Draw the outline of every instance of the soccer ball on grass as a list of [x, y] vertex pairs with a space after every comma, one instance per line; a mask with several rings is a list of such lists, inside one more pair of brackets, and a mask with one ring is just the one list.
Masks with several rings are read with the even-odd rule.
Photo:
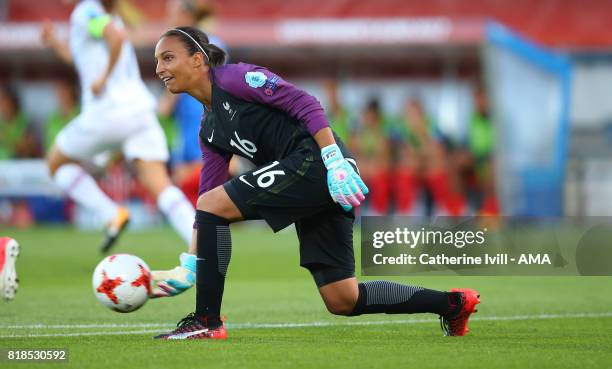
[[137, 256], [126, 254], [115, 254], [107, 257], [100, 262], [95, 269], [93, 276], [93, 288], [95, 296], [101, 304], [115, 311], [125, 313], [135, 311], [145, 304], [151, 292], [151, 281], [150, 270], [146, 263]]

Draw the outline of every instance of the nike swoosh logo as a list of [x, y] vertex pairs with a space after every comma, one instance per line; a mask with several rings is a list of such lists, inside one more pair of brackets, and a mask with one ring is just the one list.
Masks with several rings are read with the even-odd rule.
[[245, 175], [241, 175], [239, 178], [239, 180], [240, 180], [248, 185], [253, 188], [254, 188], [254, 186], [248, 182], [248, 181], [244, 179]]
[[207, 138], [208, 142], [212, 142], [214, 135], [214, 128], [213, 130], [210, 137]]
[[209, 331], [209, 329], [201, 329], [203, 330], [199, 330], [190, 332], [181, 333], [169, 336], [168, 335], [168, 339], [183, 339], [196, 335], [203, 333], [205, 333]]

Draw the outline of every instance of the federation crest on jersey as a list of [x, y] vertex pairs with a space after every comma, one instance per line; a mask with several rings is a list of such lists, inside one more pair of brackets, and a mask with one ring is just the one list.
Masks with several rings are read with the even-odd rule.
[[266, 82], [267, 78], [265, 74], [261, 72], [247, 72], [245, 75], [245, 80], [250, 87], [255, 88], [263, 87]]

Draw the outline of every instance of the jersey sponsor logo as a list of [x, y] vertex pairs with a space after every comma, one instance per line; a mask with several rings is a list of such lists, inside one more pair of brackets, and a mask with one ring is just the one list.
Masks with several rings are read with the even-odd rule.
[[264, 93], [268, 96], [272, 96], [279, 86], [277, 84], [280, 79], [278, 76], [273, 76], [272, 78], [265, 83], [264, 89]]
[[245, 75], [245, 80], [250, 87], [255, 88], [263, 87], [266, 82], [267, 78], [265, 74], [261, 72], [257, 71], [258, 72], [254, 72], [250, 71], [252, 72], [247, 72]]
[[210, 137], [207, 137], [208, 142], [212, 142], [214, 135], [214, 128], [213, 130]]

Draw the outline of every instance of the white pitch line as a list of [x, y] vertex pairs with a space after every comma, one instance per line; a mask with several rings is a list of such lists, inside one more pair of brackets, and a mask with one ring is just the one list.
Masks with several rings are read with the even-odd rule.
[[[348, 326], [372, 326], [402, 324], [415, 324], [436, 322], [432, 319], [412, 319], [408, 320], [366, 321], [328, 322], [290, 323], [249, 323], [227, 324], [228, 329], [293, 328]], [[507, 316], [475, 317], [471, 321], [506, 321], [552, 319], [589, 318], [608, 317], [612, 317], [612, 312], [605, 312], [601, 313], [588, 313], [554, 314], [527, 315]], [[131, 335], [155, 333], [159, 333], [160, 329], [142, 329], [140, 330], [114, 331], [86, 332], [29, 334], [17, 335], [0, 335], [0, 338], [26, 338], [49, 337], [105, 336], [118, 335]], [[1, 329], [53, 329], [54, 327], [69, 328], [125, 328], [150, 327], [169, 328], [174, 325], [168, 324], [152, 324], [144, 323], [142, 324], [121, 324], [59, 325], [43, 325], [39, 324], [33, 325], [0, 326]]]
[[[290, 328], [331, 326], [372, 325], [424, 323], [434, 321], [437, 319], [405, 319], [403, 320], [359, 321], [333, 322], [333, 321], [290, 323], [228, 323], [228, 327], [235, 329], [262, 328]], [[118, 324], [114, 323], [106, 323], [104, 324], [69, 324], [49, 325], [41, 324], [19, 325], [0, 325], [0, 329], [75, 329], [106, 328], [110, 329], [119, 328], [145, 328], [174, 327], [173, 323], [122, 323]], [[474, 321], [493, 321], [516, 320], [542, 319], [585, 318], [612, 317], [612, 312], [603, 312], [599, 313], [580, 313], [558, 314], [519, 315], [511, 316], [475, 316], [471, 318]]]
[[[232, 325], [228, 324], [228, 328], [240, 329], [257, 328], [292, 328], [315, 327], [344, 326], [373, 326], [382, 325], [405, 324], [415, 324], [435, 322], [438, 319], [408, 319], [406, 320], [393, 320], [371, 321], [359, 321], [333, 322], [290, 323], [244, 323]], [[603, 313], [585, 313], [563, 314], [520, 315], [514, 316], [471, 317], [471, 321], [504, 321], [523, 320], [546, 319], [590, 318], [605, 317], [612, 317], [612, 312], [607, 312]]]
[[30, 338], [53, 337], [72, 337], [95, 336], [103, 336], [126, 335], [151, 334], [155, 334], [164, 333], [157, 329], [155, 330], [143, 330], [121, 331], [112, 331], [90, 332], [63, 333], [36, 334], [12, 335], [1, 335], [0, 339], [7, 338]]
[[65, 324], [51, 325], [41, 324], [19, 325], [8, 325], [4, 326], [0, 325], [0, 329], [78, 329], [101, 328], [131, 328], [164, 327], [168, 327], [174, 325], [170, 323], [136, 323], [132, 324], [128, 323], [122, 323], [118, 324], [112, 323], [106, 323], [104, 324]]

